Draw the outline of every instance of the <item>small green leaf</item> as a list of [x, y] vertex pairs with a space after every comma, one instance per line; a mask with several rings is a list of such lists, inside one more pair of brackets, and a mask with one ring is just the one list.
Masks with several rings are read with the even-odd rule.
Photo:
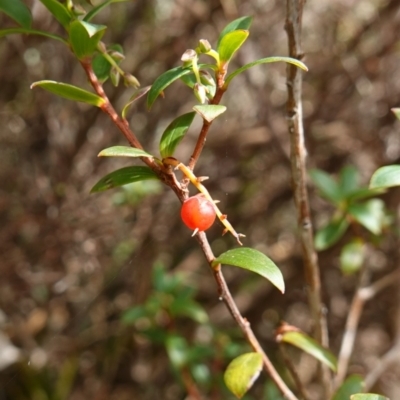
[[29, 29], [31, 26], [32, 20], [32, 16], [30, 11], [28, 7], [20, 0], [0, 0], [0, 11], [2, 11], [11, 18], [17, 23], [24, 28]]
[[97, 77], [101, 82], [106, 82], [109, 77], [110, 72], [111, 68], [111, 65], [105, 57], [102, 54], [98, 54], [93, 58], [92, 63], [92, 67]]
[[369, 187], [372, 189], [379, 188], [387, 188], [391, 187], [400, 186], [400, 165], [388, 165], [390, 166], [381, 167], [372, 175]]
[[400, 108], [392, 108], [391, 111], [395, 114], [396, 118], [400, 120]]
[[180, 116], [171, 122], [164, 132], [161, 138], [159, 147], [162, 158], [173, 156], [174, 152], [176, 148], [183, 138], [190, 126], [195, 116], [195, 112], [191, 112]]
[[107, 175], [98, 181], [95, 186], [91, 189], [90, 193], [93, 193], [103, 191], [135, 182], [146, 180], [154, 179], [158, 179], [158, 177], [150, 168], [143, 166], [130, 166], [115, 171]]
[[43, 36], [60, 41], [66, 45], [68, 45], [68, 43], [60, 36], [39, 30], [22, 28], [9, 28], [11, 29], [0, 30], [0, 38], [8, 35], [15, 34], [30, 34]]
[[183, 301], [179, 298], [174, 298], [174, 300], [171, 304], [169, 308], [169, 312], [170, 312], [172, 316], [185, 316], [190, 318], [200, 324], [204, 324], [204, 323], [208, 322], [208, 315], [200, 305], [194, 301], [190, 299], [186, 299]]
[[180, 369], [186, 365], [188, 356], [189, 348], [185, 338], [179, 336], [171, 335], [166, 340], [166, 347], [169, 358], [172, 364], [175, 368]]
[[221, 63], [228, 63], [237, 51], [243, 44], [246, 40], [249, 35], [249, 31], [245, 30], [235, 30], [224, 35], [220, 42], [217, 50], [219, 54]]
[[228, 366], [224, 374], [224, 381], [229, 390], [239, 399], [243, 397], [246, 392], [250, 389], [260, 374], [262, 367], [262, 356], [258, 353], [253, 352], [244, 354], [234, 359]]
[[129, 1], [132, 1], [130, 0], [107, 0], [102, 3], [98, 4], [97, 6], [93, 8], [87, 13], [83, 19], [84, 21], [88, 22], [96, 15], [106, 7], [111, 4], [114, 3]]
[[292, 345], [302, 350], [312, 356], [326, 365], [336, 373], [337, 367], [337, 361], [335, 356], [328, 350], [324, 348], [317, 342], [312, 338], [306, 334], [302, 332], [294, 331], [289, 331], [281, 334], [278, 340]]
[[213, 266], [220, 264], [235, 266], [257, 273], [267, 279], [283, 293], [285, 288], [283, 277], [281, 272], [271, 259], [255, 249], [242, 247], [230, 250], [222, 254], [213, 261]]
[[31, 89], [32, 89], [38, 86], [46, 90], [59, 96], [70, 100], [74, 100], [80, 102], [91, 104], [100, 108], [105, 102], [101, 97], [95, 94], [75, 86], [68, 84], [47, 80], [46, 80], [36, 82], [31, 85]]
[[114, 147], [107, 148], [101, 151], [98, 155], [98, 157], [111, 157], [115, 156], [120, 157], [147, 157], [151, 158], [155, 157], [148, 153], [143, 150], [135, 148], [124, 146], [112, 146]]
[[332, 400], [349, 400], [351, 395], [361, 392], [364, 388], [364, 382], [362, 377], [358, 375], [352, 375], [347, 378], [336, 392], [333, 397]]
[[385, 222], [385, 207], [384, 202], [380, 199], [372, 199], [362, 204], [353, 204], [349, 206], [348, 210], [349, 214], [363, 226], [374, 234], [379, 235]]
[[130, 106], [142, 97], [150, 90], [150, 86], [147, 86], [136, 90], [130, 98], [128, 102], [129, 103], [126, 103], [123, 109], [121, 114], [122, 116], [122, 118], [126, 119], [126, 114]]
[[208, 122], [211, 122], [220, 115], [226, 111], [226, 107], [222, 105], [198, 105], [193, 107], [193, 110], [197, 112], [202, 118]]
[[252, 17], [246, 16], [237, 19], [229, 23], [223, 30], [220, 35], [218, 40], [217, 47], [218, 48], [223, 37], [227, 34], [236, 30], [247, 30], [250, 28], [252, 21]]
[[147, 107], [150, 109], [154, 102], [157, 98], [163, 91], [165, 89], [175, 81], [184, 75], [189, 74], [192, 70], [189, 68], [184, 68], [180, 66], [175, 68], [174, 68], [165, 72], [158, 77], [153, 84], [148, 94], [147, 101]]
[[360, 239], [356, 239], [351, 242], [347, 244], [342, 248], [340, 256], [340, 266], [343, 273], [348, 274], [352, 274], [358, 271], [362, 266], [364, 262], [365, 256], [365, 246], [364, 242]]
[[69, 32], [71, 45], [74, 52], [76, 56], [80, 59], [90, 56], [94, 53], [100, 40], [104, 34], [106, 26], [102, 25], [96, 25], [84, 21], [76, 20], [70, 24]]
[[347, 229], [349, 225], [348, 221], [343, 217], [341, 218], [332, 220], [323, 228], [318, 231], [315, 236], [315, 244], [316, 250], [321, 251], [326, 249], [330, 247], [336, 243], [343, 235]]
[[147, 312], [143, 306], [135, 306], [137, 307], [130, 308], [123, 313], [121, 319], [121, 321], [125, 324], [129, 325], [134, 323], [139, 319], [147, 316]]
[[357, 169], [353, 166], [348, 166], [341, 169], [340, 173], [339, 182], [339, 186], [344, 196], [353, 192], [358, 189], [358, 173]]
[[225, 87], [227, 87], [232, 79], [236, 76], [250, 68], [257, 65], [269, 63], [280, 62], [284, 62], [295, 65], [296, 66], [306, 71], [308, 71], [308, 69], [305, 64], [298, 60], [293, 58], [287, 57], [268, 57], [266, 58], [260, 59], [253, 62], [249, 63], [234, 71], [230, 74], [227, 77], [225, 81]]
[[370, 189], [365, 187], [363, 188], [357, 189], [347, 195], [347, 200], [349, 203], [353, 203], [353, 202], [371, 197], [373, 197], [383, 193], [387, 190], [383, 188]]
[[314, 169], [309, 172], [310, 176], [312, 180], [319, 190], [322, 196], [334, 204], [339, 204], [343, 200], [343, 196], [339, 186], [337, 183], [330, 175], [323, 171], [318, 169]]
[[66, 6], [65, 6], [57, 0], [40, 0], [40, 1], [49, 11], [61, 25], [65, 28], [67, 28], [72, 19], [72, 15]]
[[350, 397], [350, 400], [390, 400], [390, 399], [384, 396], [377, 394], [367, 393], [365, 394], [361, 393], [357, 393], [359, 394], [355, 394]]

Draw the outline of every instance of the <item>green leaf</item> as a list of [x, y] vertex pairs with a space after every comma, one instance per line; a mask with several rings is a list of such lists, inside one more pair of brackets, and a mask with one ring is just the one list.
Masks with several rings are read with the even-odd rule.
[[374, 234], [379, 235], [385, 222], [385, 206], [384, 202], [380, 199], [372, 199], [362, 204], [353, 204], [349, 206], [348, 211], [351, 216], [358, 222], [363, 226]]
[[330, 247], [336, 243], [343, 235], [347, 229], [349, 225], [348, 221], [343, 217], [341, 218], [335, 219], [331, 221], [323, 228], [318, 231], [315, 236], [315, 244], [316, 250], [321, 251], [326, 249]]
[[30, 29], [32, 21], [32, 16], [30, 11], [28, 7], [20, 0], [0, 0], [0, 11], [2, 11], [11, 18], [17, 23], [24, 28]]
[[351, 242], [347, 244], [342, 248], [340, 256], [340, 266], [343, 273], [348, 274], [352, 274], [358, 271], [362, 266], [364, 262], [365, 256], [365, 246], [364, 242], [360, 239], [356, 239]]
[[132, 1], [130, 0], [107, 0], [95, 7], [88, 12], [83, 19], [84, 21], [88, 22], [96, 15], [106, 7], [111, 4], [114, 3], [129, 1]]
[[129, 103], [126, 103], [123, 109], [121, 114], [124, 119], [126, 118], [126, 114], [130, 106], [135, 102], [142, 97], [150, 90], [150, 86], [147, 86], [136, 90], [135, 91], [128, 102]]
[[381, 167], [372, 175], [369, 187], [372, 189], [379, 188], [387, 188], [391, 187], [400, 186], [400, 165], [388, 165], [390, 166]]
[[347, 196], [347, 200], [349, 203], [353, 203], [353, 202], [371, 197], [384, 193], [387, 190], [383, 188], [370, 189], [365, 187], [363, 188], [357, 189], [351, 193], [350, 192]]
[[154, 179], [158, 179], [158, 176], [149, 168], [145, 166], [130, 166], [115, 171], [107, 175], [98, 181], [95, 186], [91, 189], [90, 193], [93, 193], [103, 191], [135, 182], [146, 180]]
[[40, 0], [41, 2], [49, 11], [62, 26], [67, 29], [68, 26], [72, 19], [72, 15], [66, 6], [65, 6], [57, 0]]
[[135, 306], [137, 307], [130, 308], [123, 313], [121, 319], [121, 321], [125, 324], [129, 325], [134, 323], [139, 319], [147, 316], [147, 312], [143, 306]]
[[350, 397], [350, 400], [390, 400], [390, 399], [384, 396], [378, 394], [366, 393], [368, 394], [359, 393], [357, 394], [355, 394]]
[[147, 107], [150, 109], [154, 102], [157, 98], [163, 91], [165, 89], [175, 81], [184, 75], [188, 74], [193, 71], [189, 68], [184, 68], [180, 66], [175, 68], [174, 68], [165, 72], [158, 77], [153, 84], [148, 94], [147, 101]]
[[400, 108], [392, 108], [391, 111], [395, 114], [396, 118], [400, 120]]
[[164, 132], [161, 138], [159, 147], [162, 158], [169, 157], [173, 155], [176, 148], [183, 138], [190, 126], [195, 116], [195, 112], [191, 112], [180, 116], [171, 122]]
[[169, 358], [172, 364], [175, 368], [180, 369], [184, 367], [187, 362], [189, 347], [185, 339], [185, 338], [179, 336], [171, 335], [166, 340], [166, 347]]
[[221, 40], [218, 46], [217, 50], [219, 54], [221, 63], [228, 63], [237, 51], [243, 44], [246, 40], [249, 35], [249, 31], [245, 30], [236, 30], [226, 34]]
[[349, 400], [351, 395], [361, 392], [364, 388], [364, 382], [362, 377], [358, 375], [352, 375], [347, 378], [336, 392], [332, 398], [332, 400]]
[[322, 196], [334, 204], [339, 204], [343, 200], [343, 196], [340, 188], [336, 181], [328, 174], [322, 170], [316, 169], [312, 169], [314, 170], [309, 171], [310, 176], [312, 180], [319, 190]]
[[107, 148], [101, 151], [98, 155], [98, 157], [111, 157], [115, 156], [120, 157], [146, 157], [153, 158], [155, 157], [141, 149], [134, 148], [125, 146], [112, 146], [114, 147]]
[[22, 28], [12, 28], [8, 29], [0, 30], [0, 38], [8, 35], [15, 34], [31, 34], [43, 36], [63, 42], [66, 46], [67, 45], [69, 44], [60, 36], [39, 30]]
[[92, 63], [92, 67], [97, 77], [101, 82], [105, 82], [109, 78], [111, 67], [111, 65], [105, 57], [101, 54], [98, 54], [93, 58]]
[[250, 28], [252, 21], [252, 17], [246, 16], [237, 19], [229, 23], [223, 30], [220, 35], [218, 40], [217, 47], [218, 48], [223, 37], [227, 34], [236, 30], [247, 30]]
[[353, 166], [348, 166], [343, 168], [340, 172], [339, 182], [339, 186], [343, 195], [344, 196], [345, 196], [353, 192], [358, 189], [358, 173], [357, 169]]
[[32, 89], [38, 86], [46, 90], [59, 96], [70, 100], [74, 100], [80, 102], [91, 104], [100, 108], [105, 102], [101, 97], [95, 94], [75, 86], [68, 84], [47, 80], [46, 80], [36, 82], [31, 85], [31, 89]]
[[226, 107], [222, 105], [198, 105], [193, 107], [193, 110], [197, 112], [202, 118], [208, 122], [211, 122], [220, 115], [226, 111]]
[[226, 77], [225, 84], [224, 86], [227, 87], [232, 79], [236, 76], [250, 68], [257, 65], [269, 63], [280, 62], [285, 62], [296, 66], [306, 71], [309, 71], [305, 64], [298, 60], [293, 58], [287, 57], [268, 57], [266, 58], [260, 59], [253, 62], [249, 63], [234, 71]]
[[255, 249], [242, 247], [230, 250], [222, 254], [213, 261], [213, 266], [220, 264], [235, 266], [257, 273], [267, 279], [283, 293], [285, 288], [283, 277], [281, 272], [271, 259]]
[[262, 356], [258, 353], [253, 352], [244, 354], [234, 359], [228, 366], [224, 374], [224, 381], [229, 390], [239, 399], [243, 397], [246, 392], [250, 389], [261, 372], [262, 366]]
[[317, 342], [312, 338], [306, 334], [302, 332], [294, 331], [283, 332], [279, 337], [279, 340], [292, 345], [302, 350], [312, 356], [326, 365], [336, 373], [337, 367], [337, 361], [335, 356], [328, 350], [324, 348]]
[[208, 315], [200, 305], [194, 301], [190, 299], [186, 299], [183, 301], [179, 298], [174, 298], [174, 300], [171, 304], [169, 308], [169, 312], [174, 316], [184, 316], [188, 317], [197, 322], [201, 324], [208, 322]]
[[70, 42], [73, 50], [76, 56], [80, 59], [90, 56], [94, 53], [100, 40], [104, 34], [106, 26], [102, 25], [96, 25], [84, 21], [76, 20], [70, 24], [69, 32], [70, 38]]

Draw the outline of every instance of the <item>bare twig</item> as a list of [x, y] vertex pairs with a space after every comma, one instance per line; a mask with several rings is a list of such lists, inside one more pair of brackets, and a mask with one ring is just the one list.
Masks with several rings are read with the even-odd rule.
[[[329, 347], [325, 312], [321, 297], [321, 284], [317, 253], [314, 248], [313, 231], [310, 215], [309, 202], [306, 183], [306, 150], [304, 140], [304, 132], [302, 116], [302, 104], [301, 100], [302, 92], [302, 73], [300, 69], [292, 65], [287, 65], [287, 85], [288, 89], [287, 116], [291, 145], [291, 156], [292, 182], [298, 218], [298, 225], [301, 231], [301, 239], [305, 269], [305, 274], [308, 287], [308, 298], [313, 320], [315, 324], [314, 331], [314, 336], [325, 347]], [[287, 14], [285, 28], [287, 32], [289, 45], [289, 56], [301, 60], [303, 56], [301, 43], [302, 16], [304, 0], [287, 0]], [[329, 368], [322, 366], [322, 376], [326, 398], [330, 398], [331, 382]]]

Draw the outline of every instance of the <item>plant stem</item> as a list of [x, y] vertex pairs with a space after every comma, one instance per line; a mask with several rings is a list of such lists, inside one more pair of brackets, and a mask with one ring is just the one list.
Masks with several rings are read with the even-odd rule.
[[[302, 104], [301, 100], [302, 92], [302, 71], [293, 65], [287, 65], [287, 86], [288, 90], [287, 111], [287, 116], [291, 146], [291, 159], [292, 181], [294, 196], [298, 219], [298, 225], [301, 232], [300, 236], [302, 246], [306, 280], [308, 287], [308, 299], [314, 324], [314, 337], [325, 347], [329, 346], [328, 340], [327, 323], [321, 296], [321, 284], [318, 257], [314, 247], [313, 230], [310, 215], [309, 201], [306, 183], [306, 150], [304, 140], [304, 132], [302, 116]], [[289, 56], [301, 60], [303, 56], [301, 45], [302, 16], [304, 0], [287, 0], [287, 12], [285, 28], [287, 32], [289, 47]], [[330, 398], [331, 388], [331, 376], [328, 367], [322, 366], [322, 379], [325, 392], [325, 398]]]

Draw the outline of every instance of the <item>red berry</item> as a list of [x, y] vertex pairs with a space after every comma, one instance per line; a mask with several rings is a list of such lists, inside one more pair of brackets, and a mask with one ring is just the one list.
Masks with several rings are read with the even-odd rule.
[[200, 231], [204, 231], [210, 228], [214, 222], [216, 217], [216, 213], [213, 205], [203, 194], [199, 194], [194, 196], [187, 199], [183, 204], [181, 210], [181, 217], [184, 223], [191, 229]]

